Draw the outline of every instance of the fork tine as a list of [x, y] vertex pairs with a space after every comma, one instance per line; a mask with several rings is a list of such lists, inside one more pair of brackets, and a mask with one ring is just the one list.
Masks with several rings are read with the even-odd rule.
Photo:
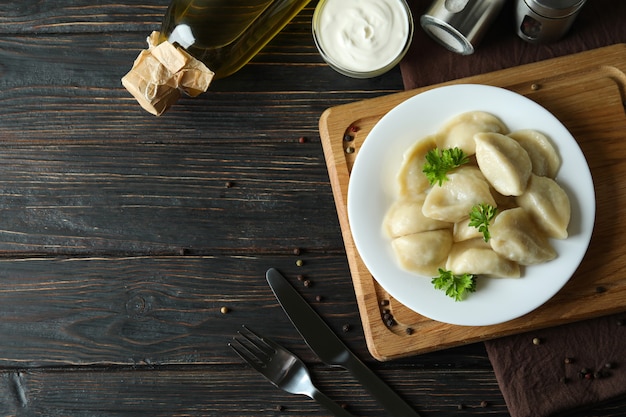
[[276, 345], [271, 342], [272, 341], [256, 333], [249, 328], [244, 325], [242, 327], [242, 331], [238, 331], [238, 334], [245, 338], [247, 341], [255, 347], [267, 357], [270, 357], [277, 349]]
[[264, 374], [265, 365], [262, 360], [259, 359], [254, 352], [251, 351], [250, 348], [245, 345], [239, 340], [234, 337], [232, 342], [228, 343], [228, 346], [242, 359], [246, 362], [252, 367], [260, 373]]

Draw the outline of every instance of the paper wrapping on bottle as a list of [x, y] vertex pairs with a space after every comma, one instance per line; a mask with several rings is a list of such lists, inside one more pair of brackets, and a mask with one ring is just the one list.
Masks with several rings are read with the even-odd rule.
[[176, 102], [181, 95], [181, 91], [190, 96], [194, 97], [207, 90], [213, 77], [214, 73], [201, 62], [182, 49], [167, 41], [157, 44], [159, 33], [154, 31], [148, 38], [149, 48], [141, 52], [135, 61], [131, 70], [122, 79], [122, 84], [136, 99], [143, 108], [149, 112], [158, 116], [164, 113], [170, 106]]

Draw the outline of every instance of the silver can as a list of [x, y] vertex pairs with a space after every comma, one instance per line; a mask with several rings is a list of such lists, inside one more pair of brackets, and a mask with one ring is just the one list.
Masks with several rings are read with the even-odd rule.
[[429, 36], [448, 49], [463, 55], [471, 55], [490, 25], [500, 12], [506, 0], [435, 0], [420, 20], [420, 24]]
[[517, 32], [519, 37], [528, 42], [533, 43], [546, 43], [558, 40], [564, 36], [570, 28], [586, 0], [517, 0], [516, 16]]

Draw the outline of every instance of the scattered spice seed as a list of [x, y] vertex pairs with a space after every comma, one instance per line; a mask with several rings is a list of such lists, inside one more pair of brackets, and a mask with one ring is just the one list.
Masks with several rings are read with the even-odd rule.
[[306, 142], [307, 141], [306, 137], [300, 137], [298, 140], [301, 144]]
[[348, 324], [344, 324], [342, 328], [343, 332], [346, 333], [350, 331], [350, 325]]
[[300, 248], [294, 248], [293, 250], [293, 254], [297, 256], [298, 254], [299, 256], [301, 252]]
[[542, 342], [543, 341], [539, 338], [533, 338], [532, 343], [535, 345], [540, 345]]
[[224, 306], [222, 307], [221, 307], [220, 311], [222, 314], [226, 314], [230, 311], [228, 307]]
[[408, 326], [405, 330], [405, 333], [408, 335], [412, 335], [414, 332], [413, 328], [409, 327]]
[[318, 303], [319, 302], [323, 301], [323, 297], [320, 295], [316, 295], [315, 299]]
[[350, 127], [350, 131], [353, 132], [358, 132], [359, 128], [357, 126], [353, 125]]
[[540, 89], [542, 87], [538, 84], [534, 83], [531, 86], [531, 90], [536, 91]]
[[307, 287], [307, 288], [312, 286], [312, 282], [308, 279], [303, 281], [304, 286]]
[[297, 260], [296, 260], [295, 264], [297, 264], [295, 265], [299, 267], [303, 266], [304, 263], [303, 260], [299, 259]]
[[343, 141], [350, 142], [354, 140], [354, 136], [347, 134], [345, 134], [343, 139], [345, 140]]
[[227, 188], [231, 188], [233, 187], [233, 183], [231, 181], [227, 181], [225, 184], [226, 189]]
[[281, 405], [277, 405], [275, 408], [275, 410], [279, 412], [284, 411], [284, 406]]
[[303, 281], [305, 279], [304, 275], [299, 274], [298, 276], [297, 274], [297, 280], [299, 281]]
[[458, 404], [457, 406], [457, 410], [462, 410], [466, 407], [462, 404]]
[[604, 368], [608, 369], [612, 369], [614, 368], [614, 364], [610, 362], [606, 362], [608, 363], [605, 363]]
[[566, 364], [570, 364], [574, 363], [574, 359], [569, 357], [567, 357], [564, 359], [564, 363]]
[[380, 305], [383, 306], [388, 306], [389, 304], [389, 300], [385, 299], [384, 299], [380, 301]]
[[351, 154], [355, 152], [355, 151], [354, 147], [350, 147], [352, 146], [345, 148], [345, 152], [348, 154]]
[[480, 405], [483, 409], [484, 408], [488, 407], [489, 403], [486, 401], [481, 401]]

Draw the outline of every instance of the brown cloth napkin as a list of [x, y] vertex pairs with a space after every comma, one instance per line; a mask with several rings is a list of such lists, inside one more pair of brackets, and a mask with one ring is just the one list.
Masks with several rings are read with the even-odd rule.
[[[510, 413], [514, 417], [539, 417], [557, 415], [626, 395], [626, 313], [619, 315], [599, 318], [485, 342], [487, 352]], [[412, 89], [593, 49], [617, 43], [626, 43], [626, 1], [602, 0], [591, 0], [586, 3], [568, 34], [556, 43], [537, 45], [529, 44], [518, 38], [515, 32], [515, 1], [507, 1], [497, 21], [493, 23], [473, 55], [463, 56], [449, 51], [427, 36], [419, 24], [419, 18], [431, 4], [431, 0], [409, 0], [416, 26], [412, 46], [400, 65], [405, 89]]]

